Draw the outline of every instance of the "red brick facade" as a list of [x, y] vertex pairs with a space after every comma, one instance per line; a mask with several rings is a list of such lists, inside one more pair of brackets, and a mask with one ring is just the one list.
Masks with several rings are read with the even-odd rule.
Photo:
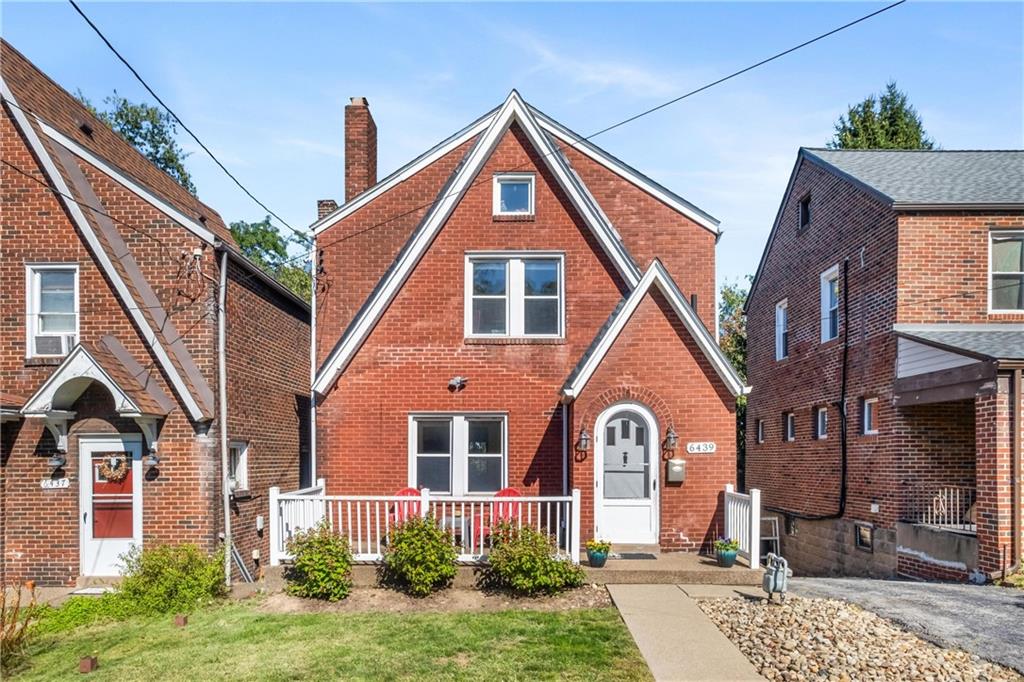
[[[921, 491], [943, 486], [977, 488], [977, 569], [991, 573], [1015, 562], [1010, 554], [1010, 449], [1009, 369], [1001, 370], [997, 393], [909, 407], [895, 405], [897, 342], [892, 325], [932, 323], [1020, 323], [1024, 316], [988, 314], [988, 254], [990, 231], [1024, 226], [1024, 212], [897, 212], [871, 192], [805, 158], [795, 170], [748, 305], [748, 380], [752, 387], [747, 414], [746, 485], [762, 489], [765, 506], [791, 519], [782, 541], [786, 555], [802, 572], [890, 575], [898, 572], [927, 578], [968, 577], [970, 562], [959, 570], [935, 563], [901, 551], [900, 524], [921, 501]], [[847, 262], [848, 286], [841, 285], [839, 338], [821, 343], [820, 273]], [[821, 519], [837, 512], [840, 486], [840, 411], [843, 341], [849, 331], [848, 388], [848, 491], [845, 512], [839, 520]], [[788, 300], [789, 356], [777, 361], [775, 333], [776, 303]], [[877, 398], [878, 435], [863, 435], [861, 428], [863, 398]], [[869, 554], [852, 546], [854, 522], [874, 527], [875, 551]], [[823, 406], [828, 410], [829, 428], [826, 440], [813, 437], [814, 409]], [[789, 411], [796, 415], [796, 439], [783, 439], [783, 415]], [[808, 227], [799, 228], [799, 203], [810, 196], [812, 218]], [[758, 442], [758, 421], [763, 422], [763, 442]]]
[[[93, 344], [106, 335], [116, 337], [174, 405], [158, 426], [160, 464], [143, 468], [142, 544], [192, 542], [211, 552], [219, 546], [218, 533], [223, 530], [220, 483], [219, 419], [193, 419], [152, 347], [130, 313], [141, 304], [123, 300], [67, 208], [48, 189], [52, 181], [13, 117], [14, 105], [5, 105], [0, 126], [3, 159], [20, 170], [5, 165], [0, 173], [2, 187], [0, 324], [3, 340], [0, 365], [4, 393], [21, 402], [34, 395], [62, 360], [26, 358], [26, 263], [66, 263], [78, 266], [79, 342]], [[250, 440], [249, 474], [254, 502], [237, 502], [235, 543], [251, 570], [253, 549], [267, 556], [267, 539], [255, 537], [254, 504], [265, 514], [265, 489], [270, 485], [297, 487], [304, 403], [308, 385], [309, 309], [262, 283], [250, 269], [231, 264], [227, 301], [229, 423], [232, 436]], [[118, 417], [109, 391], [95, 382], [73, 403], [65, 466], [56, 472], [46, 462], [58, 449], [39, 417], [4, 417], [0, 477], [0, 583], [33, 578], [41, 584], [72, 584], [80, 574], [79, 435], [141, 433], [134, 419]], [[217, 386], [217, 289], [220, 251], [78, 155], [73, 158], [106, 215], [110, 216], [128, 252], [169, 317], [208, 392], [215, 395]], [[4, 43], [4, 81], [18, 90], [21, 105], [55, 126], [74, 116], [93, 122], [96, 142], [111, 133]], [[148, 166], [133, 150], [108, 149], [107, 158], [122, 156], [132, 162], [132, 180], [165, 198], [135, 171]], [[68, 477], [68, 488], [41, 489], [41, 480]], [[212, 209], [202, 208], [212, 230], [223, 225]], [[183, 205], [196, 200], [161, 199], [198, 218]], [[56, 153], [56, 144], [44, 141], [50, 157]], [[41, 128], [31, 126], [38, 139], [44, 138]], [[209, 418], [218, 414], [212, 403]]]
[[[564, 480], [583, 491], [583, 536], [593, 534], [593, 474], [587, 459], [572, 455], [574, 437], [585, 424], [592, 433], [597, 407], [628, 398], [644, 403], [656, 414], [662, 431], [673, 423], [683, 443], [686, 438], [717, 441], [719, 450], [692, 463], [686, 484], [661, 493], [661, 545], [667, 549], [698, 549], [720, 526], [720, 491], [735, 478], [734, 399], [660, 294], [650, 293], [581, 395], [571, 406], [567, 443], [561, 391], [565, 381], [630, 288], [520, 125], [515, 122], [500, 141], [357, 353], [317, 406], [317, 469], [333, 494], [390, 494], [409, 485], [409, 416], [420, 413], [498, 412], [508, 416], [508, 483], [526, 494], [563, 495]], [[321, 363], [472, 145], [471, 139], [317, 235], [330, 288], [317, 305], [317, 356]], [[557, 339], [465, 338], [464, 276], [467, 252], [556, 252], [564, 257], [565, 334]], [[570, 151], [571, 162], [643, 270], [656, 256], [666, 264], [684, 292], [697, 294], [700, 314], [713, 329], [715, 235], [587, 157]], [[511, 170], [535, 174], [535, 214], [510, 220], [492, 215], [492, 175]], [[449, 380], [458, 375], [469, 379], [463, 391], [449, 391]], [[364, 230], [371, 231], [333, 247], [332, 243]], [[567, 473], [563, 464], [567, 451], [572, 462]]]

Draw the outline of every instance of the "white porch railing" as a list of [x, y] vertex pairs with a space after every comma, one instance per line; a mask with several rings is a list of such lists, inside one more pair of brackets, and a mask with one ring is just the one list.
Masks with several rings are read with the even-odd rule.
[[737, 540], [740, 546], [738, 554], [747, 560], [751, 569], [760, 569], [760, 490], [755, 488], [750, 490], [749, 494], [735, 493], [733, 484], [726, 484], [725, 491], [725, 537]]
[[277, 487], [270, 490], [270, 525], [271, 565], [277, 565], [290, 558], [287, 548], [288, 541], [297, 533], [313, 527], [325, 520], [335, 532], [348, 537], [355, 561], [372, 562], [381, 561], [391, 527], [411, 516], [434, 516], [456, 544], [461, 562], [480, 562], [487, 554], [491, 531], [499, 523], [508, 522], [520, 527], [529, 526], [553, 537], [559, 554], [567, 555], [575, 564], [580, 560], [580, 491], [575, 489], [570, 496], [548, 497], [530, 496], [516, 497], [474, 496], [456, 497], [433, 494], [425, 489], [417, 496], [325, 495], [322, 478], [315, 487], [283, 494]]

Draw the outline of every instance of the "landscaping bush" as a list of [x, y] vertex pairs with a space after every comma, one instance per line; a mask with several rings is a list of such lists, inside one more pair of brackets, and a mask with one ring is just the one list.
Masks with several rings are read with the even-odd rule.
[[25, 586], [29, 594], [29, 601], [23, 604], [21, 585], [9, 587], [0, 585], [0, 673], [7, 674], [21, 662], [24, 655], [24, 650], [35, 630], [35, 624], [41, 609], [36, 603], [34, 584], [28, 582]]
[[120, 594], [137, 612], [147, 614], [158, 613], [187, 612], [205, 603], [226, 596], [226, 588], [224, 584], [223, 549], [210, 557], [193, 544], [176, 545], [158, 545], [141, 550], [137, 547], [122, 557], [127, 568], [119, 590]]
[[579, 587], [584, 584], [585, 576], [583, 569], [566, 558], [555, 557], [556, 548], [553, 538], [535, 529], [528, 527], [517, 528], [509, 524], [503, 524], [497, 528], [492, 537], [492, 549], [489, 555], [489, 567], [483, 574], [484, 586], [507, 589], [520, 594], [529, 595], [541, 593], [555, 594], [569, 588]]
[[382, 584], [401, 588], [415, 596], [425, 596], [437, 589], [448, 586], [456, 575], [457, 550], [450, 535], [442, 529], [432, 517], [412, 517], [391, 530], [384, 554], [384, 563], [380, 576]]
[[43, 606], [36, 630], [41, 633], [55, 633], [68, 631], [82, 626], [100, 622], [117, 621], [124, 620], [138, 613], [137, 608], [119, 593], [113, 592], [98, 596], [71, 596], [58, 608]]
[[348, 596], [352, 587], [351, 574], [352, 556], [348, 539], [333, 532], [326, 522], [321, 522], [317, 527], [298, 534], [287, 544], [295, 562], [286, 573], [288, 593], [302, 597], [338, 601]]

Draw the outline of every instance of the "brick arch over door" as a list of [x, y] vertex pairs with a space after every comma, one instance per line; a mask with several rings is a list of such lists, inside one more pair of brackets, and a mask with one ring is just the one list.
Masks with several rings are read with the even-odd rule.
[[675, 426], [671, 411], [663, 398], [655, 392], [643, 386], [627, 385], [606, 389], [586, 403], [585, 407], [579, 412], [580, 423], [592, 428], [600, 414], [609, 407], [618, 403], [627, 402], [634, 402], [646, 406], [654, 415], [658, 422], [659, 433], [665, 433], [669, 426]]

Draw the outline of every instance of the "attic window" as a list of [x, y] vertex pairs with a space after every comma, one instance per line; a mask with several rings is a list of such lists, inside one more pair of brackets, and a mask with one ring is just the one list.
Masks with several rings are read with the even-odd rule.
[[493, 215], [498, 216], [528, 216], [534, 214], [534, 175], [521, 173], [499, 174], [494, 176], [493, 199]]
[[810, 205], [811, 199], [810, 194], [801, 200], [799, 206], [799, 229], [803, 230], [809, 226], [811, 221], [811, 209]]

